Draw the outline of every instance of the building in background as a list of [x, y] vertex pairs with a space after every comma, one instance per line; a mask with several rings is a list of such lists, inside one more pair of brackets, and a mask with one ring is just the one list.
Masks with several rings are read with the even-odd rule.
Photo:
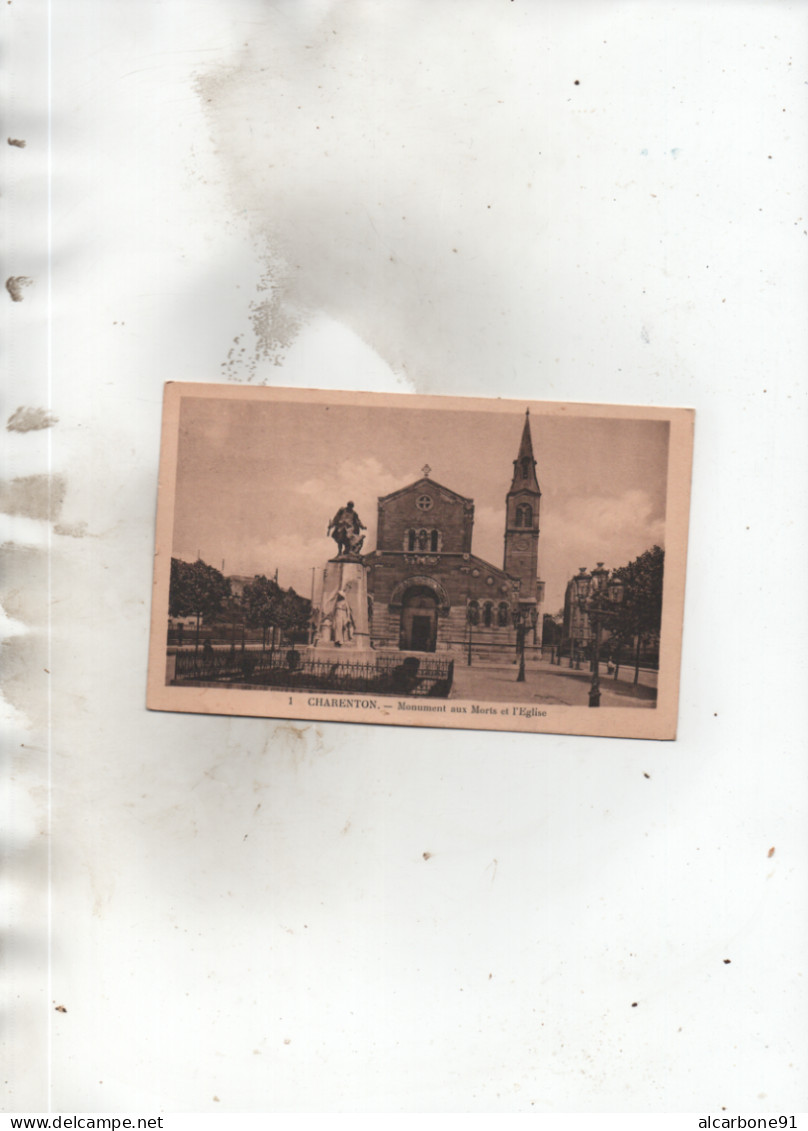
[[475, 650], [508, 651], [516, 646], [518, 623], [531, 627], [534, 646], [544, 584], [538, 579], [539, 510], [541, 497], [533, 452], [529, 417], [527, 413], [505, 503], [504, 557], [502, 569], [474, 555], [472, 545], [474, 514], [473, 500], [433, 480], [427, 465], [417, 481], [378, 499], [377, 547], [363, 559], [368, 568], [368, 591], [372, 602], [371, 638], [375, 647], [421, 652], [461, 648], [470, 642]]
[[232, 597], [240, 598], [243, 594], [245, 586], [254, 582], [254, 576], [231, 574], [227, 578], [230, 583]]

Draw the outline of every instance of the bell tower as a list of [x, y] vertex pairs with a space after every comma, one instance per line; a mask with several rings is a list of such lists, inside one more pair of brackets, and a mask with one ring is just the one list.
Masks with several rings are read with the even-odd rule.
[[533, 451], [528, 408], [526, 414], [517, 458], [513, 462], [513, 477], [511, 486], [506, 497], [506, 523], [504, 539], [504, 571], [521, 580], [520, 601], [537, 602], [539, 596], [538, 573], [539, 516], [541, 493], [536, 474], [536, 462]]

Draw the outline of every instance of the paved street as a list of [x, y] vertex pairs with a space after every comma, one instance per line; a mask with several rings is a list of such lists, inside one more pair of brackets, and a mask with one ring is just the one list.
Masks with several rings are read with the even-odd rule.
[[[516, 682], [518, 664], [504, 664], [500, 661], [475, 660], [471, 668], [464, 661], [456, 660], [453, 685], [450, 698], [483, 702], [524, 702], [576, 706], [587, 706], [592, 676], [589, 670], [578, 671], [567, 666], [555, 667], [545, 660], [527, 663], [525, 683]], [[602, 664], [600, 673], [601, 707], [653, 707], [655, 703], [657, 672], [640, 671], [640, 685], [635, 688], [633, 682], [633, 667], [621, 667], [620, 678], [616, 681], [606, 674], [606, 665]]]
[[[550, 664], [548, 660], [531, 660], [526, 663], [526, 678], [524, 683], [517, 683], [518, 664], [503, 659], [485, 660], [474, 656], [472, 667], [467, 666], [465, 656], [456, 655], [455, 659], [454, 678], [450, 699], [484, 702], [521, 702], [575, 706], [588, 706], [588, 694], [592, 677], [587, 665], [582, 663], [582, 670], [570, 669], [566, 658], [560, 667]], [[632, 665], [621, 665], [619, 680], [607, 675], [605, 662], [600, 671], [601, 707], [649, 707], [655, 706], [658, 672], [641, 668], [639, 687], [633, 687], [634, 670]], [[229, 651], [229, 647], [214, 645], [214, 652], [220, 653]], [[261, 645], [248, 644], [248, 651], [260, 651]], [[193, 645], [185, 645], [178, 651], [193, 652]], [[169, 678], [173, 678], [173, 661], [169, 660]]]

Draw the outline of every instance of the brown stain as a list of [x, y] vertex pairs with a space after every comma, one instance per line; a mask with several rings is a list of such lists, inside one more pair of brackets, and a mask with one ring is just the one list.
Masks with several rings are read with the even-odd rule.
[[33, 279], [26, 276], [9, 276], [6, 281], [5, 286], [13, 302], [19, 302], [23, 301], [22, 289], [33, 284]]
[[767, 857], [768, 858], [772, 858], [775, 853], [775, 847], [773, 846], [768, 850]]
[[8, 145], [15, 147], [22, 148], [26, 148], [26, 142], [24, 139], [20, 139], [8, 137], [7, 140]]
[[9, 418], [6, 425], [6, 430], [24, 433], [36, 430], [48, 429], [58, 423], [58, 418], [43, 408], [39, 407], [35, 408], [20, 405]]
[[426, 861], [427, 861], [432, 857], [432, 853], [427, 851], [426, 851], [422, 853], [422, 858]]
[[729, 958], [725, 958], [723, 961], [723, 963], [727, 965], [730, 964], [731, 964], [731, 960]]
[[36, 519], [55, 521], [60, 514], [66, 491], [66, 481], [62, 476], [56, 475], [40, 474], [16, 478], [10, 481], [0, 481], [0, 511], [9, 515], [18, 515]]
[[62, 1013], [67, 1013], [67, 1008], [63, 1005], [59, 1005], [55, 1006], [55, 1011]]
[[56, 523], [53, 528], [55, 534], [62, 536], [74, 538], [82, 538], [88, 536], [87, 523], [84, 521], [76, 523]]
[[[304, 318], [296, 313], [287, 305], [282, 288], [277, 284], [281, 281], [273, 278], [268, 271], [257, 287], [259, 291], [269, 291], [268, 297], [252, 303], [250, 309], [250, 316], [254, 335], [256, 340], [255, 361], [268, 358], [276, 367], [282, 364], [287, 350], [298, 335], [304, 323]], [[237, 359], [228, 357], [231, 363]]]
[[277, 737], [285, 736], [298, 741], [304, 741], [306, 731], [310, 728], [306, 727], [298, 727], [291, 723], [286, 724], [278, 724], [275, 729], [275, 733]]
[[[47, 666], [46, 635], [38, 630], [46, 626], [46, 610], [42, 608], [41, 594], [47, 590], [48, 552], [8, 541], [0, 549], [0, 574], [3, 584], [2, 599], [6, 614], [21, 623], [29, 630], [7, 638], [3, 645], [3, 693], [6, 699], [25, 719], [33, 732], [39, 727], [47, 725], [47, 697], [44, 693], [43, 669]], [[38, 749], [29, 743], [28, 749]]]

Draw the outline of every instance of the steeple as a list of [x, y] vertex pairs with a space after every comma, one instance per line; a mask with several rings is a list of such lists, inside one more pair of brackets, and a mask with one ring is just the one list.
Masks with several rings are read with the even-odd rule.
[[510, 492], [525, 490], [532, 493], [541, 494], [536, 475], [536, 461], [533, 454], [532, 440], [530, 428], [529, 409], [526, 409], [525, 418], [518, 455], [513, 462], [514, 470]]
[[541, 494], [536, 474], [536, 462], [533, 453], [529, 414], [527, 409], [517, 457], [513, 462], [513, 480], [506, 497], [506, 516], [504, 542], [504, 570], [520, 582], [520, 601], [537, 602], [539, 590], [537, 573], [539, 536], [539, 518]]

